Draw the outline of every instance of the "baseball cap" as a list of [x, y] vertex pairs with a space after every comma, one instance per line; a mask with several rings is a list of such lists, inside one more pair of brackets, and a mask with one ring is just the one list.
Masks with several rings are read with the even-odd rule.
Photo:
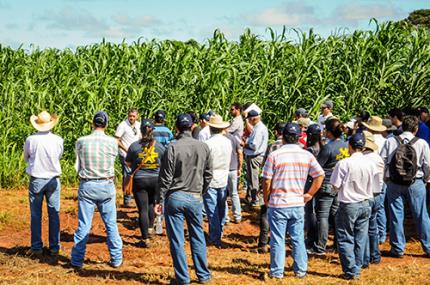
[[162, 110], [157, 110], [154, 115], [155, 120], [165, 120], [166, 116], [166, 113]]
[[181, 129], [190, 128], [193, 124], [193, 122], [191, 116], [188, 114], [181, 114], [177, 116], [176, 121], [176, 125], [181, 131]]
[[287, 123], [283, 130], [283, 135], [286, 136], [300, 136], [301, 134], [301, 130], [300, 126], [296, 123], [290, 123], [292, 122], [288, 123]]
[[249, 111], [247, 116], [246, 119], [256, 117], [260, 115], [256, 110], [252, 110], [250, 111]]
[[429, 111], [427, 107], [420, 107], [418, 108], [420, 113], [425, 113], [429, 114]]
[[349, 138], [349, 144], [354, 148], [364, 148], [365, 144], [365, 137], [363, 133], [357, 133], [353, 135]]
[[332, 109], [333, 107], [333, 101], [331, 100], [328, 100], [324, 101], [321, 105], [321, 107], [326, 108]]
[[108, 123], [109, 119], [108, 114], [104, 111], [99, 111], [94, 115], [93, 120], [93, 124], [97, 127], [105, 128]]
[[148, 127], [153, 129], [154, 127], [153, 121], [150, 119], [145, 119], [147, 118], [143, 119], [142, 118], [141, 125], [141, 130], [144, 127]]
[[322, 131], [319, 125], [317, 124], [313, 124], [309, 125], [306, 131], [307, 134], [310, 135], [316, 135], [321, 134]]
[[301, 117], [307, 117], [308, 115], [307, 111], [303, 108], [300, 108], [296, 110], [295, 115]]
[[199, 120], [204, 120], [208, 122], [210, 119], [210, 115], [207, 113], [203, 113], [201, 114], [200, 114], [199, 118], [201, 119]]

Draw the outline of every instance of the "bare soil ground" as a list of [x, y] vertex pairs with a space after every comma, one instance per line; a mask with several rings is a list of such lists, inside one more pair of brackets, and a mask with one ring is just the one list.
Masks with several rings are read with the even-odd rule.
[[[26, 189], [0, 190], [0, 284], [167, 284], [174, 276], [168, 241], [166, 235], [154, 237], [152, 248], [146, 249], [136, 247], [140, 235], [136, 220], [137, 214], [135, 210], [118, 207], [118, 223], [124, 243], [124, 265], [117, 270], [106, 265], [109, 260], [103, 224], [98, 213], [94, 217], [92, 232], [88, 245], [84, 269], [78, 273], [68, 266], [73, 240], [73, 235], [77, 225], [77, 189], [66, 189], [62, 190], [61, 229], [62, 254], [56, 259], [46, 255], [40, 258], [31, 257], [26, 254], [30, 243], [28, 193]], [[214, 277], [213, 284], [340, 284], [348, 283], [359, 284], [430, 284], [430, 259], [424, 258], [420, 243], [409, 237], [407, 248], [407, 255], [402, 259], [383, 257], [382, 263], [363, 270], [361, 279], [356, 281], [347, 281], [340, 279], [341, 269], [338, 255], [333, 253], [322, 259], [310, 257], [308, 276], [304, 279], [296, 279], [291, 270], [292, 260], [289, 250], [286, 255], [286, 277], [280, 281], [267, 279], [269, 268], [270, 255], [252, 252], [256, 248], [258, 232], [258, 210], [248, 211], [244, 210], [244, 221], [240, 224], [226, 224], [224, 239], [227, 249], [208, 248], [209, 265]], [[47, 245], [47, 215], [45, 210], [43, 218], [43, 228], [44, 244]], [[196, 281], [191, 259], [188, 242], [186, 248], [192, 279]], [[382, 245], [383, 252], [389, 250], [388, 242]]]

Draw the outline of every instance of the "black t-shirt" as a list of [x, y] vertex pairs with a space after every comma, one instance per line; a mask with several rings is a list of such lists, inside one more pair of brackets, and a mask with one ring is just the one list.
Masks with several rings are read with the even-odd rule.
[[340, 140], [331, 140], [326, 144], [322, 147], [318, 155], [317, 160], [323, 169], [325, 173], [325, 177], [323, 183], [324, 184], [329, 184], [331, 176], [335, 166], [339, 160], [349, 157], [348, 147], [348, 143], [344, 141]]
[[143, 145], [140, 140], [131, 144], [128, 150], [127, 155], [125, 160], [131, 163], [132, 173], [139, 165], [143, 165], [142, 166], [135, 175], [135, 177], [148, 176], [158, 176], [161, 162], [165, 151], [165, 147], [160, 143], [157, 142], [152, 146], [148, 144]]

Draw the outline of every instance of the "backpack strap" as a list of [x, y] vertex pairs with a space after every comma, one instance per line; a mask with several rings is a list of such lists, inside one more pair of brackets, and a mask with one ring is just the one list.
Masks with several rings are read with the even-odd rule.
[[408, 144], [412, 145], [419, 140], [419, 138], [415, 136], [411, 141], [410, 140]]
[[400, 136], [396, 135], [398, 136], [394, 136], [394, 137], [399, 144], [400, 145], [404, 144], [404, 143]]

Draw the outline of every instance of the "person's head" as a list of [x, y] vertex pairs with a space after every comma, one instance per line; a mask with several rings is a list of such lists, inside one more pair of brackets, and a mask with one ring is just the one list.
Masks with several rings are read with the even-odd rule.
[[163, 124], [165, 121], [166, 117], [166, 113], [162, 110], [157, 110], [154, 115], [154, 120], [156, 124]]
[[210, 119], [210, 115], [206, 113], [202, 113], [201, 115], [200, 113], [199, 119], [200, 125], [202, 128], [206, 127]]
[[210, 117], [208, 124], [210, 128], [210, 132], [212, 136], [213, 135], [224, 133], [222, 132], [231, 125], [230, 124], [229, 122], [224, 122], [223, 119], [220, 115], [216, 114], [215, 115]]
[[365, 137], [365, 150], [368, 151], [374, 152], [378, 151], [378, 146], [375, 141], [375, 139], [372, 133], [366, 130], [365, 130], [362, 132]]
[[362, 124], [364, 128], [365, 128], [370, 132], [375, 134], [379, 134], [384, 132], [387, 128], [383, 125], [383, 119], [377, 116], [371, 116], [369, 120], [367, 122], [363, 122]]
[[248, 121], [250, 125], [254, 126], [261, 121], [261, 117], [259, 113], [257, 111], [253, 110], [249, 111], [247, 116], [246, 118]]
[[276, 123], [276, 124], [274, 129], [275, 135], [277, 138], [282, 138], [283, 134], [283, 129], [285, 128], [286, 124], [285, 122], [280, 122]]
[[104, 130], [107, 127], [109, 120], [108, 114], [104, 111], [99, 111], [94, 115], [93, 120], [93, 128], [96, 129]]
[[230, 108], [230, 113], [232, 117], [236, 117], [241, 115], [242, 111], [242, 105], [236, 102], [232, 104]]
[[338, 139], [342, 136], [343, 132], [343, 126], [339, 119], [335, 118], [331, 118], [325, 121], [325, 125], [326, 135], [328, 139]]
[[358, 114], [357, 119], [361, 120], [359, 121], [362, 122], [366, 122], [370, 119], [370, 115], [371, 116], [369, 112], [365, 110], [362, 111]]
[[321, 144], [321, 135], [322, 131], [319, 125], [317, 124], [310, 124], [306, 131], [307, 137], [307, 147], [309, 147], [313, 146], [317, 144]]
[[300, 127], [297, 123], [293, 123], [289, 122], [291, 123], [287, 123], [283, 130], [283, 142], [286, 144], [297, 144], [299, 139], [301, 135], [301, 131]]
[[383, 126], [387, 127], [386, 128], [386, 131], [381, 134], [385, 137], [387, 137], [389, 135], [393, 133], [393, 131], [397, 128], [393, 126], [391, 119], [383, 119], [382, 122]]
[[363, 133], [356, 133], [351, 136], [348, 141], [349, 145], [349, 153], [351, 154], [357, 152], [361, 152], [364, 150], [365, 144], [365, 137]]
[[153, 134], [154, 125], [152, 120], [148, 119], [144, 118], [146, 119], [142, 119], [140, 127], [141, 134], [142, 136], [141, 141], [144, 143], [148, 143], [152, 141], [154, 139]]
[[138, 109], [133, 107], [129, 109], [128, 114], [128, 120], [131, 125], [135, 125], [134, 124], [137, 120], [139, 116], [138, 113]]
[[397, 127], [399, 127], [401, 124], [402, 126], [403, 117], [404, 115], [401, 109], [397, 108], [394, 108], [389, 111], [389, 116], [393, 125]]
[[310, 123], [310, 119], [308, 118], [306, 118], [302, 117], [297, 120], [297, 124], [300, 126], [302, 131], [305, 132], [306, 132], [307, 129]]
[[418, 130], [419, 122], [419, 121], [418, 117], [409, 115], [408, 115], [404, 117], [402, 123], [402, 130], [405, 132], [410, 132], [414, 134], [415, 135]]
[[300, 108], [296, 110], [295, 115], [295, 119], [297, 120], [301, 118], [308, 118], [308, 113], [304, 108]]
[[344, 125], [344, 133], [349, 137], [355, 133], [356, 127], [356, 121], [357, 120], [353, 119], [352, 120], [348, 122], [345, 124]]
[[176, 128], [179, 133], [182, 133], [187, 131], [191, 131], [191, 126], [192, 128], [193, 122], [191, 116], [188, 114], [181, 114], [177, 116], [175, 124]]
[[330, 114], [333, 108], [333, 102], [331, 100], [328, 100], [324, 101], [321, 105], [321, 114], [324, 116], [326, 116]]
[[187, 113], [191, 116], [193, 123], [194, 124], [198, 124], [199, 120], [198, 122], [198, 117], [196, 113], [194, 112], [191, 112]]
[[427, 107], [420, 107], [419, 109], [420, 115], [420, 119], [422, 122], [426, 122], [430, 120], [429, 111]]

